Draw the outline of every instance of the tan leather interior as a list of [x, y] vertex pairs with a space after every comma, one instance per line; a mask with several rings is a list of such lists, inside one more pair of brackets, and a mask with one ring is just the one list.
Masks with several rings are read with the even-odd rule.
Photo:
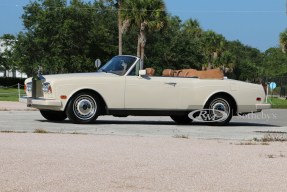
[[169, 77], [173, 77], [174, 75], [174, 70], [170, 69], [164, 69], [162, 73], [162, 76]]
[[154, 76], [155, 72], [155, 69], [153, 68], [146, 68], [147, 75], [150, 76]]
[[189, 72], [185, 70], [181, 70], [178, 74], [177, 76], [180, 77], [187, 77], [188, 73]]
[[181, 71], [182, 70], [174, 70], [174, 75], [175, 77], [178, 76]]
[[187, 72], [186, 78], [187, 77], [197, 77], [198, 73], [198, 71], [194, 69], [186, 69], [182, 70]]
[[224, 78], [224, 74], [223, 71], [222, 71], [219, 69], [212, 69], [210, 70], [202, 71], [198, 71], [198, 78], [203, 79], [222, 79]]
[[218, 69], [212, 69], [204, 71], [200, 71], [193, 69], [186, 69], [178, 70], [167, 69], [163, 70], [162, 76], [166, 76], [171, 77], [171, 76], [178, 77], [197, 77], [200, 79], [222, 79], [224, 78], [224, 74], [222, 70]]

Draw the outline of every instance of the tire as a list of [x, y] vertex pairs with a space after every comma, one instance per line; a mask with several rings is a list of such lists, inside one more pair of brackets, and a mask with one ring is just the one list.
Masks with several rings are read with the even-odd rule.
[[[214, 120], [210, 121], [206, 121], [211, 125], [220, 126], [224, 126], [228, 124], [232, 118], [233, 114], [234, 104], [230, 98], [223, 96], [217, 96], [210, 99], [205, 106], [206, 107], [204, 108], [209, 110], [209, 115], [214, 118], [211, 118]], [[225, 113], [221, 113], [218, 111], [221, 111]], [[225, 114], [225, 116], [221, 115], [224, 114]], [[216, 110], [215, 112], [213, 111]]]
[[99, 115], [100, 109], [101, 108], [100, 104], [100, 100], [97, 95], [94, 94], [89, 92], [81, 92], [73, 96], [73, 97], [69, 102], [66, 111], [66, 113], [68, 117], [73, 123], [80, 124], [86, 124], [91, 123], [95, 121]]
[[65, 120], [67, 118], [67, 114], [66, 116], [65, 112], [61, 111], [43, 110], [40, 110], [41, 115], [46, 119], [50, 121], [56, 122], [60, 122]]
[[193, 120], [189, 118], [188, 115], [183, 115], [181, 116], [170, 116], [172, 120], [176, 122], [178, 124], [182, 124], [182, 125], [186, 124], [190, 124], [192, 121]]

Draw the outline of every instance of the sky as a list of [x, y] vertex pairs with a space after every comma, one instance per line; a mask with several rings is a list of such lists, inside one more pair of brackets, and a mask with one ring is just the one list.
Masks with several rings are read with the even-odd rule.
[[[204, 30], [212, 30], [225, 36], [227, 40], [238, 40], [245, 44], [259, 49], [264, 51], [271, 47], [279, 46], [279, 34], [287, 28], [286, 4], [285, 0], [209, 0], [164, 0], [168, 11], [171, 15], [180, 17], [182, 21], [192, 18], [198, 20]], [[23, 13], [23, 6], [29, 3], [29, 0], [0, 0], [0, 36], [6, 33], [17, 35], [23, 28], [21, 17]]]

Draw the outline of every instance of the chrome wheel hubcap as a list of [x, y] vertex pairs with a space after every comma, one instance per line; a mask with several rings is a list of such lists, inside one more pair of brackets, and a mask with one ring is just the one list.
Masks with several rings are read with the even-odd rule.
[[97, 105], [93, 97], [92, 97], [88, 95], [80, 95], [74, 102], [73, 109], [74, 113], [79, 119], [84, 120], [88, 120], [94, 117], [97, 111]]
[[214, 110], [213, 111], [213, 115], [217, 118], [215, 119], [219, 119], [222, 118], [222, 113], [218, 112], [220, 111], [225, 112], [229, 117], [230, 111], [230, 106], [228, 102], [224, 99], [220, 98], [216, 99], [210, 104], [210, 109]]

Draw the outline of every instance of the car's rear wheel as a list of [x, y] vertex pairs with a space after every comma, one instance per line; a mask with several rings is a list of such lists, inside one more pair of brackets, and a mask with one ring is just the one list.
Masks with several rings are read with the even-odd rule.
[[170, 116], [172, 120], [179, 124], [190, 124], [192, 121], [193, 120], [188, 117], [188, 113], [187, 115], [175, 116]]
[[205, 106], [205, 109], [208, 109], [208, 117], [206, 121], [207, 122], [211, 125], [223, 126], [228, 124], [232, 118], [233, 114], [234, 104], [230, 98], [225, 96], [215, 96], [209, 100]]
[[73, 97], [68, 104], [67, 108], [66, 113], [69, 119], [75, 123], [81, 124], [85, 124], [90, 123], [96, 120], [99, 115], [100, 109], [100, 101], [97, 95], [89, 92], [80, 92]]
[[65, 112], [61, 111], [44, 110], [40, 110], [41, 115], [46, 119], [50, 121], [58, 122], [63, 121], [67, 118], [67, 114], [66, 116]]

